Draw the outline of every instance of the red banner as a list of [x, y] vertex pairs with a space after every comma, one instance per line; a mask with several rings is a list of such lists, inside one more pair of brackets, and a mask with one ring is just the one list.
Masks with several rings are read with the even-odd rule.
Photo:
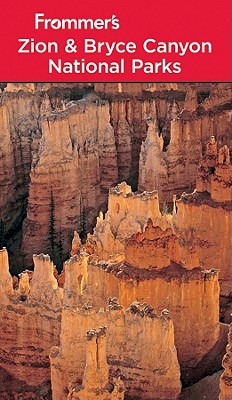
[[144, 1], [122, 0], [113, 1], [101, 0], [69, 0], [65, 2], [54, 0], [2, 0], [1, 9], [0, 40], [0, 82], [69, 82], [73, 81], [86, 82], [185, 82], [206, 82], [221, 81], [228, 82], [232, 80], [231, 0], [223, 0], [223, 4], [217, 0], [195, 0], [191, 2], [180, 0], [148, 0]]

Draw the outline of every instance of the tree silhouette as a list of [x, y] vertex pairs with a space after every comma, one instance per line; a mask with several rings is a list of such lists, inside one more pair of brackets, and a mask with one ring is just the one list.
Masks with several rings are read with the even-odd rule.
[[83, 208], [80, 215], [80, 236], [81, 240], [84, 240], [86, 237], [87, 232], [86, 223], [86, 210], [84, 206]]
[[61, 234], [61, 228], [60, 226], [59, 236], [59, 240], [57, 246], [58, 254], [59, 258], [59, 262], [62, 267], [63, 259], [63, 248]]
[[2, 219], [0, 219], [0, 248], [3, 248], [4, 244], [4, 223]]
[[51, 246], [52, 251], [54, 251], [55, 247], [55, 207], [53, 193], [51, 189], [50, 202], [50, 214], [49, 231], [49, 239]]

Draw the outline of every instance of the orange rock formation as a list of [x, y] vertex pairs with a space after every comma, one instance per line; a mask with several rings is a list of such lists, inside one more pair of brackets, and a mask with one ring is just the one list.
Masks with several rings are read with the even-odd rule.
[[[173, 230], [170, 227], [163, 231], [158, 225], [154, 227], [151, 219], [149, 219], [147, 224], [143, 233], [138, 233], [131, 236], [130, 238], [126, 240], [125, 251], [125, 263], [138, 268], [154, 269], [161, 269], [170, 265], [173, 261], [177, 263], [180, 262], [180, 251], [177, 237], [174, 234]], [[145, 253], [147, 257], [143, 257]]]
[[101, 213], [97, 220], [93, 235], [88, 235], [86, 245], [86, 249], [90, 254], [94, 254], [103, 260], [114, 259], [119, 259], [123, 257], [125, 239], [132, 234], [135, 233], [143, 228], [149, 218], [156, 219], [160, 218], [159, 204], [157, 191], [149, 193], [143, 193], [136, 195], [131, 191], [131, 187], [124, 182], [109, 191], [109, 202], [108, 211], [103, 220], [103, 214]]
[[217, 143], [214, 136], [211, 136], [211, 140], [206, 149], [206, 153], [200, 162], [197, 178], [196, 187], [197, 192], [206, 192], [210, 193], [212, 200], [223, 203], [226, 202], [231, 202], [232, 198], [231, 188], [232, 184], [232, 166], [230, 163], [230, 156], [229, 149], [227, 145], [225, 145], [217, 150]]
[[149, 127], [146, 140], [142, 143], [139, 166], [139, 188], [142, 190], [155, 190], [159, 189], [160, 198], [162, 202], [170, 202], [173, 192], [180, 194], [185, 190], [190, 191], [194, 189], [198, 163], [203, 150], [207, 143], [209, 132], [214, 132], [220, 147], [227, 144], [231, 147], [231, 139], [229, 123], [230, 119], [230, 112], [227, 106], [231, 101], [232, 95], [232, 89], [230, 84], [221, 84], [217, 85], [212, 85], [210, 96], [199, 104], [198, 100], [199, 88], [193, 85], [188, 87], [183, 109], [180, 108], [177, 103], [173, 101], [166, 116], [165, 124], [160, 125], [160, 118], [155, 109], [148, 120]]
[[114, 94], [119, 93], [133, 93], [138, 94], [142, 92], [140, 91], [149, 91], [154, 92], [152, 91], [174, 90], [181, 90], [185, 87], [184, 86], [183, 84], [175, 83], [166, 83], [168, 84], [160, 83], [135, 83], [137, 84], [131, 83], [97, 83], [94, 85], [96, 92], [105, 92]]
[[[1, 322], [0, 339], [0, 367], [9, 373], [14, 379], [27, 384], [27, 389], [31, 393], [32, 399], [36, 398], [36, 387], [42, 384], [49, 382], [50, 378], [49, 353], [52, 346], [59, 343], [61, 305], [62, 297], [56, 281], [53, 275], [53, 265], [50, 261], [49, 257], [41, 255], [34, 257], [35, 265], [34, 273], [30, 286], [24, 274], [21, 277], [19, 288], [14, 290], [11, 276], [9, 270], [7, 251], [4, 249], [0, 251], [0, 285], [1, 289], [0, 300], [1, 304], [0, 315]], [[17, 389], [13, 389], [16, 393], [12, 392], [9, 386], [9, 390], [11, 394], [17, 396]], [[7, 399], [7, 393], [1, 393], [1, 398]]]
[[[0, 241], [10, 249], [11, 267], [14, 273], [22, 272], [23, 268], [32, 265], [32, 254], [42, 252], [50, 254], [61, 269], [63, 260], [67, 258], [70, 251], [71, 239], [74, 229], [81, 233], [82, 238], [94, 227], [96, 218], [100, 211], [106, 211], [108, 189], [124, 179], [135, 191], [139, 182], [139, 189], [151, 191], [159, 189], [160, 201], [170, 203], [174, 192], [179, 195], [185, 190], [191, 191], [195, 186], [198, 161], [204, 151], [210, 132], [214, 134], [220, 147], [226, 145], [232, 148], [230, 116], [231, 88], [230, 84], [124, 84], [96, 84], [95, 89], [100, 96], [90, 92], [94, 86], [89, 84], [8, 84], [1, 93], [0, 120], [1, 140], [0, 157], [0, 186], [2, 195], [0, 199]], [[163, 145], [159, 150], [155, 145], [155, 130]], [[149, 125], [148, 137], [144, 144], [140, 155], [141, 144], [147, 137], [147, 124]], [[152, 120], [156, 127], [152, 128]]]
[[[181, 255], [181, 259], [185, 262], [188, 268], [193, 268], [200, 264], [207, 268], [215, 268], [220, 270], [221, 294], [225, 296], [229, 296], [231, 291], [231, 255], [232, 251], [231, 244], [231, 205], [232, 167], [230, 163], [228, 147], [225, 145], [217, 151], [217, 143], [212, 136], [211, 140], [207, 147], [205, 155], [200, 162], [200, 166], [198, 171], [196, 191], [189, 195], [183, 194], [177, 202], [177, 208], [178, 212], [174, 215], [174, 229], [179, 239]], [[217, 248], [217, 257], [215, 257], [215, 251]]]
[[221, 391], [220, 393], [219, 400], [230, 400], [232, 397], [232, 324], [230, 324], [230, 328], [228, 336], [228, 344], [226, 350], [226, 354], [223, 359], [222, 364], [224, 371], [221, 377], [220, 382], [220, 387]]
[[99, 330], [92, 329], [87, 332], [86, 357], [86, 363], [83, 381], [81, 389], [71, 388], [69, 391], [68, 399], [90, 400], [96, 398], [100, 400], [124, 400], [124, 391], [125, 391], [123, 383], [120, 378], [116, 379], [113, 385], [110, 385], [108, 381], [109, 370], [106, 358], [106, 326], [100, 326]]
[[[153, 312], [153, 308], [146, 305], [132, 304], [126, 312], [113, 300], [106, 311], [100, 310], [97, 314], [94, 309], [84, 305], [81, 310], [70, 308], [63, 309], [62, 316], [61, 341], [60, 348], [53, 348], [50, 355], [52, 376], [53, 399], [63, 399], [68, 385], [71, 381], [75, 387], [81, 381], [84, 373], [84, 381], [90, 391], [97, 390], [97, 386], [101, 391], [102, 383], [98, 385], [98, 373], [93, 377], [96, 371], [93, 363], [89, 367], [89, 345], [87, 349], [87, 357], [85, 351], [86, 345], [85, 332], [90, 330], [92, 326], [100, 323], [107, 326], [108, 333], [106, 347], [107, 357], [111, 373], [111, 377], [116, 378], [122, 376], [128, 396], [141, 396], [148, 399], [176, 399], [180, 391], [180, 374], [174, 342], [173, 324], [169, 316], [163, 315], [159, 317]], [[103, 358], [104, 373], [101, 378], [105, 385], [108, 380], [106, 365]], [[86, 376], [85, 364], [90, 368]], [[89, 373], [93, 374], [90, 380]], [[90, 346], [94, 348], [94, 342]], [[91, 351], [95, 354], [95, 348]], [[88, 376], [88, 384], [85, 380]], [[146, 357], [149, 352], [150, 357]]]
[[[51, 241], [50, 253], [57, 262], [57, 254], [64, 254], [69, 253], [70, 239], [75, 229], [81, 230], [81, 209], [85, 211], [85, 229], [89, 229], [92, 224], [96, 211], [106, 195], [104, 191], [117, 180], [117, 169], [109, 169], [106, 165], [114, 165], [115, 146], [112, 128], [109, 123], [108, 110], [107, 106], [98, 107], [94, 104], [90, 105], [83, 104], [82, 106], [73, 105], [70, 112], [62, 115], [57, 119], [49, 121], [45, 120], [42, 125], [43, 139], [40, 144], [38, 160], [34, 162], [30, 177], [31, 177], [29, 192], [29, 208], [23, 227], [23, 239], [22, 250], [26, 258], [26, 264], [30, 264], [30, 255], [47, 247], [47, 241]], [[35, 235], [34, 226], [38, 227]], [[107, 143], [107, 149], [103, 143]], [[40, 212], [36, 212], [39, 208]]]

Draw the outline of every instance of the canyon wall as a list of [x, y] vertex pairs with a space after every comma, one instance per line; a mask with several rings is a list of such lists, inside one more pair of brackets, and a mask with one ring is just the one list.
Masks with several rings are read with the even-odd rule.
[[[97, 219], [96, 227], [94, 229], [93, 235], [87, 235], [86, 248], [89, 253], [95, 255], [103, 260], [116, 260], [124, 256], [124, 246], [126, 238], [144, 227], [149, 218], [157, 219], [161, 216], [159, 208], [159, 204], [158, 195], [156, 191], [149, 193], [134, 194], [131, 190], [131, 187], [124, 182], [123, 182], [110, 190], [109, 195], [108, 210], [103, 220], [103, 214], [101, 213]], [[160, 220], [164, 223], [164, 218]]]
[[160, 203], [171, 203], [173, 191], [179, 196], [183, 190], [190, 192], [194, 188], [198, 162], [205, 150], [209, 135], [215, 134], [219, 145], [227, 144], [231, 150], [231, 84], [95, 84], [95, 94], [91, 84], [67, 84], [8, 84], [1, 93], [1, 119], [0, 185], [2, 194], [0, 201], [0, 244], [8, 246], [12, 272], [16, 273], [32, 265], [32, 253], [49, 252], [60, 270], [63, 262], [69, 255], [73, 231], [77, 230], [83, 239], [94, 226], [99, 211], [106, 211], [108, 189], [118, 183], [124, 180], [131, 185], [133, 190], [141, 189], [150, 191], [159, 189]]
[[[227, 297], [231, 291], [231, 212], [222, 206], [215, 208], [213, 204], [207, 204], [207, 198], [196, 195], [187, 197], [182, 196], [178, 203], [178, 211], [174, 220], [175, 230], [179, 239], [182, 259], [189, 268], [193, 268], [200, 263], [206, 268], [214, 268], [220, 270], [220, 281], [221, 293]], [[217, 257], [215, 257], [215, 249], [217, 252]], [[200, 203], [205, 200], [205, 204]], [[214, 228], [216, 229], [216, 236]]]
[[[86, 360], [86, 354], [85, 350], [86, 344], [85, 333], [95, 326], [103, 325], [107, 326], [107, 339], [106, 348], [107, 358], [110, 369], [110, 377], [116, 378], [121, 375], [127, 395], [132, 397], [137, 396], [147, 399], [176, 399], [180, 391], [180, 374], [174, 342], [173, 324], [170, 318], [153, 316], [141, 316], [130, 309], [125, 312], [122, 308], [116, 309], [112, 308], [106, 311], [96, 311], [83, 306], [82, 310], [64, 309], [62, 313], [61, 343], [60, 348], [53, 348], [51, 352], [51, 364], [53, 400], [64, 399], [69, 381], [76, 387], [82, 381]], [[96, 384], [96, 377], [92, 381], [92, 385]], [[152, 357], [147, 357], [147, 351]]]
[[[94, 384], [99, 389], [106, 390], [104, 383], [109, 381], [115, 386], [114, 399], [124, 398], [119, 396], [123, 387], [129, 396], [139, 396], [145, 399], [177, 399], [181, 389], [180, 378], [180, 370], [174, 343], [174, 327], [170, 316], [164, 312], [159, 316], [154, 312], [152, 307], [140, 303], [133, 304], [125, 311], [115, 299], [111, 300], [107, 310], [97, 309], [86, 305], [81, 308], [80, 297], [82, 292], [73, 286], [75, 281], [69, 278], [78, 272], [77, 257], [66, 262], [66, 277], [64, 289], [59, 288], [54, 274], [54, 265], [48, 256], [41, 254], [34, 257], [34, 272], [30, 281], [27, 271], [22, 274], [18, 287], [13, 288], [13, 281], [9, 271], [7, 252], [4, 248], [0, 253], [1, 315], [1, 348], [0, 367], [10, 375], [12, 380], [26, 383], [23, 395], [35, 400], [39, 395], [46, 400], [50, 398], [48, 393], [50, 377], [48, 354], [50, 353], [53, 399], [76, 398], [73, 390], [83, 379], [84, 389], [90, 392], [90, 398], [95, 398], [91, 393]], [[96, 326], [107, 326], [106, 349], [102, 349], [103, 344], [99, 343], [99, 356], [86, 341], [86, 333]], [[93, 354], [99, 358], [100, 371], [93, 370], [91, 361]], [[0, 392], [4, 399], [9, 394], [14, 394], [9, 386], [7, 392]], [[43, 392], [39, 392], [39, 387], [45, 388], [46, 384], [47, 393], [44, 398]], [[92, 381], [88, 378], [88, 374], [95, 374]], [[123, 386], [120, 380], [120, 376], [123, 377]], [[109, 365], [109, 377], [106, 358]], [[110, 397], [98, 397], [105, 400]], [[148, 350], [152, 357], [147, 357]], [[16, 388], [14, 395], [18, 396]], [[99, 373], [99, 386], [97, 379]]]
[[[229, 297], [231, 294], [231, 262], [232, 244], [231, 240], [232, 234], [231, 230], [232, 226], [231, 190], [232, 184], [232, 166], [230, 162], [229, 149], [226, 145], [218, 149], [217, 143], [213, 135], [207, 147], [206, 154], [202, 158], [198, 169], [196, 190], [191, 194], [183, 194], [177, 202], [177, 212], [174, 216], [173, 221], [174, 229], [178, 237], [181, 253], [181, 258], [188, 268], [193, 268], [200, 264], [207, 268], [215, 268], [220, 270], [220, 281], [221, 295]], [[215, 258], [215, 250], [218, 254]]]
[[184, 191], [191, 192], [195, 187], [195, 183], [199, 159], [205, 153], [208, 140], [211, 134], [215, 136], [219, 146], [228, 145], [230, 149], [232, 145], [231, 138], [231, 89], [229, 86], [227, 97], [219, 97], [217, 106], [215, 103], [215, 95], [214, 101], [207, 98], [196, 108], [191, 108], [186, 99], [186, 101], [183, 109], [169, 114], [169, 130], [160, 129], [156, 115], [153, 115], [148, 121], [149, 128], [147, 138], [143, 143], [141, 149], [139, 165], [139, 189], [150, 191], [159, 188], [160, 198], [161, 202], [169, 203], [174, 192], [179, 195]]
[[[159, 208], [159, 201], [157, 192], [134, 194], [128, 185], [123, 182], [109, 192], [109, 209], [104, 218], [99, 216], [93, 235], [89, 235], [84, 249], [76, 248], [76, 253], [82, 258], [78, 265], [79, 276], [73, 275], [73, 282], [82, 279], [83, 283], [81, 294], [79, 301], [83, 304], [90, 304], [98, 309], [105, 306], [108, 298], [113, 296], [117, 297], [122, 305], [127, 307], [135, 300], [148, 302], [160, 312], [166, 307], [171, 310], [175, 326], [175, 341], [177, 348], [179, 361], [182, 369], [195, 367], [206, 354], [212, 349], [219, 339], [219, 294], [218, 273], [216, 269], [206, 271], [199, 262], [193, 266], [182, 260], [181, 246], [172, 225], [172, 215], [161, 215]], [[86, 264], [87, 253], [90, 254], [89, 259]], [[204, 340], [207, 336], [207, 344]], [[195, 330], [191, 329], [194, 324]], [[174, 201], [174, 212], [176, 207]]]
[[122, 264], [105, 266], [100, 263], [98, 267], [94, 264], [88, 268], [88, 284], [85, 292], [82, 293], [81, 304], [89, 303], [91, 297], [92, 303], [95, 307], [104, 307], [106, 300], [109, 296], [114, 296], [119, 298], [121, 304], [126, 307], [135, 299], [152, 305], [159, 314], [165, 308], [169, 309], [175, 325], [175, 343], [177, 347], [178, 357], [182, 369], [190, 369], [196, 366], [207, 353], [212, 349], [219, 339], [219, 334], [220, 328], [218, 323], [219, 317], [219, 289], [217, 273], [211, 271], [206, 272], [200, 269], [195, 269], [189, 273], [185, 268], [178, 265], [173, 264], [169, 267], [162, 268], [157, 271], [141, 270], [140, 266], [137, 268]]
[[29, 185], [29, 177], [31, 162], [32, 152], [37, 150], [41, 134], [39, 127], [39, 108], [40, 100], [39, 96], [24, 92], [19, 93], [21, 94], [5, 93], [1, 96], [0, 113], [0, 129], [1, 133], [0, 146], [0, 185], [1, 189], [0, 204], [1, 236], [0, 240], [2, 245], [8, 243], [12, 248], [14, 252], [14, 238], [21, 232], [22, 226], [22, 221], [26, 216]]
[[61, 264], [63, 255], [69, 254], [71, 241], [74, 230], [87, 231], [91, 229], [95, 216], [98, 212], [100, 206], [105, 204], [109, 187], [117, 181], [117, 161], [115, 157], [115, 144], [113, 130], [109, 122], [109, 116], [108, 105], [98, 106], [84, 102], [81, 104], [73, 104], [68, 111], [61, 112], [59, 116], [49, 117], [42, 121], [42, 138], [30, 175], [30, 183], [27, 216], [23, 225], [23, 234], [22, 251], [25, 256], [25, 264], [30, 265], [31, 254], [47, 249], [56, 263]]
[[[18, 381], [19, 388], [15, 387], [14, 383], [9, 385], [5, 392], [1, 392], [1, 398], [8, 399], [9, 394], [17, 396], [20, 391], [20, 385], [23, 385], [22, 394], [24, 398], [37, 399], [39, 394], [39, 388], [41, 385], [41, 396], [44, 391], [48, 393], [50, 386], [50, 373], [49, 354], [52, 346], [59, 343], [60, 324], [62, 297], [62, 289], [59, 289], [57, 282], [53, 275], [53, 270], [54, 266], [49, 257], [41, 255], [34, 257], [35, 268], [33, 277], [30, 283], [26, 272], [21, 277], [21, 283], [18, 288], [13, 289], [13, 282], [9, 271], [8, 258], [6, 249], [0, 250], [0, 284], [1, 290], [0, 299], [1, 305], [0, 316], [1, 322], [0, 339], [1, 343], [0, 356], [0, 367], [11, 376], [11, 382]], [[0, 386], [4, 386], [2, 382]]]
[[230, 400], [232, 396], [232, 324], [230, 324], [230, 328], [228, 336], [228, 344], [226, 348], [226, 353], [223, 359], [222, 364], [224, 371], [220, 379], [220, 393], [219, 400]]
[[97, 399], [102, 400], [123, 400], [124, 398], [125, 387], [120, 377], [116, 378], [112, 385], [109, 381], [109, 369], [106, 358], [106, 336], [107, 326], [100, 326], [99, 329], [91, 328], [86, 335], [86, 363], [84, 372], [84, 376], [81, 387], [76, 387], [69, 384], [69, 392], [68, 399], [87, 400]]
[[184, 84], [180, 83], [95, 83], [94, 85], [95, 91], [101, 93], [114, 94], [114, 95], [118, 93], [129, 93], [129, 94], [133, 93], [138, 95], [139, 94], [143, 91], [154, 92], [154, 91], [177, 90], [182, 91], [186, 90], [186, 88]]
[[[3, 333], [7, 331], [9, 337], [2, 336], [2, 355], [0, 367], [15, 379], [28, 383], [33, 394], [37, 372], [41, 367], [39, 385], [49, 385], [49, 367], [48, 356], [50, 352], [52, 399], [77, 398], [79, 394], [91, 398], [94, 390], [86, 376], [86, 370], [89, 360], [87, 354], [97, 354], [94, 343], [89, 351], [85, 334], [96, 327], [107, 326], [105, 367], [109, 364], [109, 376], [99, 380], [99, 389], [103, 400], [107, 399], [108, 391], [106, 381], [113, 385], [121, 377], [126, 396], [147, 399], [177, 399], [180, 389], [180, 368], [184, 382], [193, 382], [203, 360], [207, 363], [206, 374], [219, 367], [212, 355], [220, 344], [224, 330], [219, 323], [219, 294], [218, 271], [210, 268], [206, 270], [201, 263], [191, 264], [191, 249], [183, 253], [178, 229], [173, 230], [172, 221], [178, 219], [180, 201], [173, 200], [173, 216], [160, 213], [157, 191], [134, 194], [126, 183], [121, 183], [109, 192], [109, 210], [105, 217], [100, 213], [93, 235], [89, 235], [86, 245], [82, 245], [77, 232], [74, 237], [72, 252], [73, 257], [65, 262], [63, 272], [58, 279], [63, 285], [63, 289], [59, 288], [53, 264], [48, 256], [41, 254], [34, 257], [34, 272], [31, 279], [28, 271], [21, 274], [18, 289], [14, 289], [9, 270], [6, 250], [2, 250], [2, 277], [1, 286], [4, 290], [1, 301], [3, 305], [1, 318], [4, 323]], [[12, 345], [16, 325], [19, 346]], [[91, 364], [90, 373], [99, 376], [98, 369], [93, 372]], [[19, 360], [15, 369], [15, 359]], [[29, 354], [31, 361], [27, 366]], [[85, 386], [80, 389], [81, 381]], [[188, 221], [188, 215], [183, 219]], [[153, 356], [147, 357], [147, 352]]]
[[118, 98], [106, 96], [105, 92], [99, 95], [105, 96], [110, 105], [110, 109], [111, 123], [114, 129], [117, 152], [119, 181], [120, 182], [124, 180], [132, 186], [133, 190], [137, 190], [139, 169], [139, 158], [142, 141], [146, 139], [147, 125], [147, 119], [156, 116], [159, 122], [160, 129], [169, 131], [169, 122], [171, 111], [173, 107], [181, 110], [184, 105], [185, 92], [179, 92], [166, 91], [164, 95], [162, 91], [160, 97], [155, 94], [147, 98], [142, 96], [138, 98], [133, 96], [133, 90], [130, 95], [126, 94]]

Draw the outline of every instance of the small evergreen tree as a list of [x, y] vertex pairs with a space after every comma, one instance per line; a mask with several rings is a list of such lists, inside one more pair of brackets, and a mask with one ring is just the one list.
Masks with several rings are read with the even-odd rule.
[[81, 240], [84, 240], [86, 237], [87, 232], [86, 223], [86, 210], [83, 206], [83, 208], [80, 215], [80, 236]]
[[59, 236], [59, 240], [57, 246], [58, 254], [59, 258], [59, 262], [62, 267], [63, 259], [63, 248], [61, 234], [61, 228], [60, 226]]
[[52, 190], [51, 189], [50, 202], [50, 215], [49, 232], [49, 240], [51, 245], [51, 249], [54, 251], [55, 245], [55, 210], [54, 199]]
[[4, 223], [2, 219], [0, 219], [0, 249], [3, 248], [4, 244]]

